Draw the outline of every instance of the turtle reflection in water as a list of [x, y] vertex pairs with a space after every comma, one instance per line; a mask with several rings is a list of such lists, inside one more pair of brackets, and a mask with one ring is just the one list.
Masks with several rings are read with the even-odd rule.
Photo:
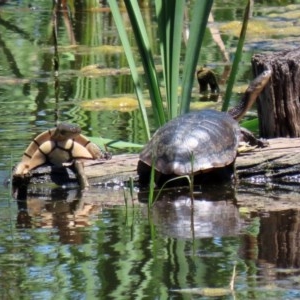
[[30, 177], [30, 171], [38, 167], [48, 163], [49, 164], [61, 167], [74, 164], [78, 177], [80, 185], [83, 189], [89, 186], [87, 178], [84, 172], [83, 164], [83, 160], [91, 160], [110, 159], [111, 155], [107, 152], [103, 152], [97, 145], [89, 141], [90, 140], [81, 134], [81, 128], [76, 125], [64, 123], [60, 123], [57, 127], [46, 131], [37, 136], [30, 144], [25, 151], [20, 162], [13, 171], [13, 183], [23, 178]]
[[188, 175], [195, 174], [195, 183], [217, 182], [230, 180], [234, 171], [234, 162], [237, 154], [239, 143], [245, 141], [252, 145], [260, 146], [265, 146], [264, 142], [256, 139], [250, 132], [240, 128], [238, 122], [252, 105], [271, 77], [271, 70], [266, 70], [251, 82], [240, 102], [226, 113], [208, 109], [197, 112], [193, 112], [182, 115], [172, 120], [156, 131], [152, 138], [140, 153], [138, 165], [138, 174], [142, 185], [149, 183], [151, 170], [151, 166], [153, 163], [156, 171], [155, 178], [156, 185], [161, 185], [168, 179], [183, 175]]

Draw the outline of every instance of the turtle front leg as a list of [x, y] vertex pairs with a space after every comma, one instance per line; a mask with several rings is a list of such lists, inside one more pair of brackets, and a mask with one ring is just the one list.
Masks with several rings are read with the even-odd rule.
[[247, 129], [243, 127], [241, 127], [241, 141], [244, 142], [248, 143], [249, 145], [254, 146], [261, 148], [267, 147], [269, 146], [269, 142], [266, 140], [261, 138], [259, 139], [254, 136], [254, 134]]
[[15, 170], [13, 176], [25, 176], [29, 174], [30, 170], [31, 170], [45, 163], [46, 161], [46, 157], [44, 153], [42, 152], [40, 148], [39, 147], [32, 156], [31, 158], [24, 161], [23, 160], [17, 165]]
[[46, 154], [44, 154], [48, 152], [48, 149], [52, 149], [53, 143], [54, 142], [48, 141], [44, 143], [43, 143], [41, 147], [37, 148], [37, 149], [30, 158], [28, 156], [26, 160], [22, 159], [20, 163], [18, 163], [14, 172], [13, 176], [24, 176], [29, 174], [29, 171], [39, 166], [43, 165], [46, 161]]
[[33, 140], [26, 149], [22, 157], [21, 162], [22, 162], [26, 163], [32, 159], [32, 157], [42, 144], [47, 141], [50, 140], [53, 133], [55, 129], [51, 129], [40, 134], [35, 138]]
[[29, 166], [29, 164], [25, 162], [21, 161], [21, 162], [17, 164], [13, 172], [13, 177], [18, 176], [18, 177], [23, 176], [27, 174], [28, 174]]
[[111, 154], [107, 152], [101, 150], [97, 145], [93, 143], [86, 137], [81, 134], [74, 138], [74, 142], [75, 141], [87, 149], [92, 156], [93, 159], [111, 159]]
[[77, 176], [81, 189], [85, 190], [89, 188], [89, 183], [86, 175], [84, 169], [84, 162], [79, 160], [75, 160], [74, 162], [74, 166], [77, 172]]
[[[26, 149], [23, 155], [21, 160], [17, 165], [14, 171], [14, 175], [17, 176], [22, 176], [28, 174], [30, 170], [34, 168], [36, 161], [38, 161], [38, 163], [36, 166], [40, 164], [40, 161], [45, 161], [45, 157], [39, 153], [39, 147], [45, 142], [50, 139], [53, 133], [54, 129], [51, 129], [40, 134], [32, 141]], [[37, 156], [33, 159], [34, 158], [32, 157], [36, 155]], [[35, 154], [38, 153], [38, 155]]]

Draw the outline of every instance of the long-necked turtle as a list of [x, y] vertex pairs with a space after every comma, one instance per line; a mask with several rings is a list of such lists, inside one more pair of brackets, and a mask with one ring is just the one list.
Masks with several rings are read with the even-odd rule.
[[[201, 174], [209, 172], [220, 175], [229, 174], [231, 177], [239, 143], [242, 139], [241, 129], [238, 122], [252, 105], [271, 77], [271, 71], [267, 70], [252, 81], [240, 102], [226, 113], [208, 109], [189, 113], [180, 116], [172, 120], [156, 131], [152, 138], [143, 149], [139, 156], [138, 169], [139, 178], [142, 184], [148, 183], [152, 164], [154, 164], [156, 172], [155, 182], [159, 185], [168, 179], [180, 175], [197, 174]], [[257, 142], [255, 138], [250, 141], [252, 145]]]
[[88, 160], [110, 159], [111, 155], [108, 153], [103, 151], [86, 137], [81, 134], [81, 128], [76, 125], [65, 123], [61, 123], [57, 126], [38, 135], [28, 146], [23, 155], [20, 163], [18, 163], [13, 173], [13, 178], [24, 177], [30, 175], [30, 171], [44, 164], [48, 163], [57, 166], [66, 166], [73, 162], [77, 171], [80, 184], [83, 189], [89, 186], [88, 181], [84, 172], [82, 160], [90, 159]]

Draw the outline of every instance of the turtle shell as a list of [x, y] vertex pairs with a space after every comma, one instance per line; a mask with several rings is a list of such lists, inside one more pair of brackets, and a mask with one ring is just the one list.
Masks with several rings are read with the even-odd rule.
[[203, 110], [198, 112], [193, 112], [182, 115], [172, 120], [156, 131], [152, 138], [144, 148], [140, 154], [140, 160], [150, 167], [155, 160], [155, 169], [163, 174], [185, 175], [227, 166], [235, 160], [240, 137], [240, 128], [238, 124], [229, 114], [212, 110]]
[[66, 139], [68, 140], [58, 142], [54, 141], [48, 141], [43, 143], [40, 147], [38, 151], [42, 153], [46, 158], [47, 161], [54, 165], [59, 166], [63, 166], [64, 163], [69, 162], [76, 159], [93, 159], [92, 154], [83, 146], [75, 141], [71, 139]]

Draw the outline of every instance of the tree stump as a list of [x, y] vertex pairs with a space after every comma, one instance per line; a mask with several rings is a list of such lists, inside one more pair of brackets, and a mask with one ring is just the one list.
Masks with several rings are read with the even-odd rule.
[[269, 84], [261, 94], [257, 102], [257, 107], [259, 120], [260, 126], [259, 124], [260, 135], [265, 138], [282, 137], [300, 137], [300, 48], [290, 51], [284, 51], [276, 53], [271, 53], [257, 54], [252, 57], [252, 63], [253, 73], [255, 77], [266, 69], [272, 69], [272, 76]]

